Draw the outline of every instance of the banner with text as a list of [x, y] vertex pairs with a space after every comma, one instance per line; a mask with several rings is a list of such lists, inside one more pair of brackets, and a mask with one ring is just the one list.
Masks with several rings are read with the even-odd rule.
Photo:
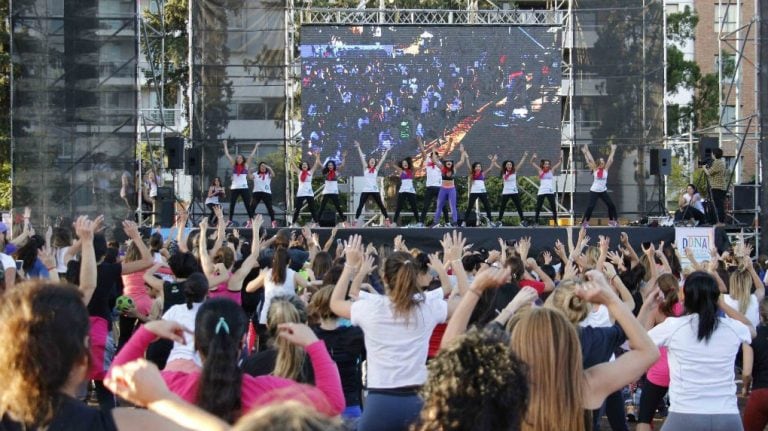
[[690, 262], [686, 255], [685, 248], [691, 248], [694, 258], [699, 262], [710, 260], [710, 249], [715, 246], [714, 237], [715, 229], [712, 227], [698, 227], [694, 228], [688, 227], [680, 227], [675, 229], [675, 243], [680, 256], [681, 264], [684, 268], [690, 267]]

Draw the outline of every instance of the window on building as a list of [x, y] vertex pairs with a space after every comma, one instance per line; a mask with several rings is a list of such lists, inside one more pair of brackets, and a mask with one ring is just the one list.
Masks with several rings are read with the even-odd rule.
[[722, 124], [733, 128], [736, 120], [736, 111], [735, 106], [731, 105], [727, 105], [723, 107]]
[[679, 4], [667, 4], [666, 7], [666, 14], [669, 15], [674, 14], [679, 12]]
[[722, 32], [726, 33], [731, 32], [736, 30], [737, 12], [737, 5], [725, 3], [721, 4], [715, 3], [715, 13], [714, 30], [716, 33], [721, 31], [721, 20], [722, 22]]
[[719, 62], [721, 58], [723, 59], [722, 70], [723, 82], [726, 84], [730, 83], [732, 79], [734, 83], [738, 83], [739, 77], [738, 70], [736, 70], [736, 54], [726, 54], [719, 56], [715, 56], [715, 66], [714, 70], [717, 74], [720, 66]]
[[240, 103], [238, 106], [238, 120], [264, 120], [266, 116], [265, 104], [262, 102], [258, 102], [254, 103]]

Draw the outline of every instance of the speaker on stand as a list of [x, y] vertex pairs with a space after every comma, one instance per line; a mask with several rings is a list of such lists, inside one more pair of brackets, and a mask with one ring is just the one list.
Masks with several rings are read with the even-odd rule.
[[184, 145], [184, 139], [180, 137], [165, 137], [164, 142], [164, 147], [167, 158], [167, 169], [183, 169]]
[[656, 214], [662, 216], [668, 216], [665, 203], [666, 197], [665, 197], [663, 177], [671, 174], [671, 150], [665, 149], [652, 148], [650, 151], [650, 174], [656, 176], [656, 181], [658, 198], [653, 207], [648, 210], [647, 214]]

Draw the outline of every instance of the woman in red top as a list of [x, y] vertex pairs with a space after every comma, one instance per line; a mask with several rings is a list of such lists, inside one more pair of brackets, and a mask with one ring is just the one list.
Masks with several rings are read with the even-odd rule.
[[[332, 416], [340, 414], [345, 408], [344, 396], [338, 371], [324, 345], [305, 324], [285, 324], [280, 326], [280, 336], [305, 348], [311, 360], [315, 377], [316, 387], [298, 384], [290, 380], [272, 376], [252, 377], [244, 374], [238, 365], [247, 326], [247, 319], [241, 307], [227, 298], [214, 298], [207, 301], [201, 306], [195, 321], [195, 347], [203, 360], [202, 372], [163, 371], [161, 375], [171, 391], [182, 398], [231, 423], [251, 409], [280, 400], [295, 400], [308, 405], [323, 413]], [[114, 368], [142, 357], [150, 343], [160, 337], [184, 343], [184, 328], [175, 322], [159, 320], [151, 322], [140, 328], [113, 361]]]

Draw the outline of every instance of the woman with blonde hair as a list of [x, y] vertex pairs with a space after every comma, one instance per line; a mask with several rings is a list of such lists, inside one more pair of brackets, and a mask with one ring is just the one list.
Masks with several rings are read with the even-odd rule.
[[307, 324], [307, 312], [305, 304], [295, 295], [291, 296], [285, 295], [272, 298], [267, 315], [267, 327], [270, 337], [270, 345], [267, 349], [257, 353], [248, 358], [243, 365], [244, 372], [253, 376], [266, 375], [272, 375], [292, 380], [301, 383], [313, 384], [314, 378], [311, 366], [304, 349], [278, 336], [279, 332], [279, 325], [287, 323]]
[[[735, 247], [735, 256], [739, 263], [739, 268], [735, 271], [731, 272], [728, 283], [729, 291], [723, 298], [726, 303], [731, 307], [737, 310], [748, 318], [754, 327], [758, 326], [760, 322], [759, 311], [759, 305], [765, 297], [765, 286], [757, 273], [749, 257], [752, 249], [749, 245], [740, 244]], [[752, 287], [756, 290], [752, 293]]]

